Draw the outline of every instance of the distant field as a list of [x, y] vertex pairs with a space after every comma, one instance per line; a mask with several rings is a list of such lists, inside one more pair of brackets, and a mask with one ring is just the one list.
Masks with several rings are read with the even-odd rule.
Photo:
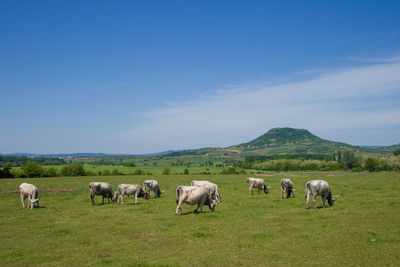
[[[218, 183], [223, 197], [215, 212], [210, 212], [207, 206], [201, 214], [193, 214], [194, 206], [183, 205], [184, 216], [175, 216], [175, 190], [178, 185], [190, 183], [194, 175], [173, 175], [84, 177], [21, 179], [0, 179], [0, 261], [2, 266], [41, 265], [162, 265], [179, 266], [209, 265], [213, 266], [264, 265], [276, 266], [289, 265], [383, 266], [400, 266], [400, 173], [369, 173], [317, 172], [309, 173], [264, 174], [263, 178], [270, 187], [270, 194], [249, 196], [246, 179], [250, 175], [205, 175], [196, 177]], [[93, 180], [109, 182], [115, 189], [119, 183], [142, 183], [144, 178], [156, 178], [164, 192], [160, 199], [140, 200], [137, 206], [132, 205], [132, 197], [128, 198], [125, 205], [109, 204], [91, 206], [88, 185]], [[341, 198], [333, 206], [325, 209], [304, 210], [304, 184], [311, 179], [323, 179], [329, 182], [334, 195], [341, 194]], [[21, 182], [28, 182], [37, 185], [41, 196], [40, 203], [42, 207], [33, 210], [23, 209], [16, 191]], [[282, 177], [291, 177], [296, 189], [296, 198], [281, 200], [279, 182]], [[96, 203], [101, 203], [101, 197], [96, 197]], [[318, 206], [323, 205], [319, 197]]]
[[[145, 174], [156, 175], [161, 175], [164, 169], [167, 165], [163, 166], [163, 165], [154, 166], [144, 165], [140, 165], [136, 167], [126, 167], [118, 165], [108, 165], [88, 164], [84, 164], [84, 169], [97, 175], [101, 172], [103, 173], [106, 170], [111, 172], [115, 169], [117, 169], [119, 173], [126, 174], [131, 174], [139, 170], [143, 171]], [[189, 167], [181, 166], [168, 166], [170, 169], [170, 174], [184, 174], [185, 169], [188, 169], [189, 173], [193, 175], [202, 174], [220, 174], [224, 169], [220, 167], [208, 166], [193, 166]], [[55, 165], [53, 166], [43, 166], [47, 168], [53, 167], [60, 171], [63, 167], [68, 165]], [[247, 169], [245, 171], [250, 174], [252, 173], [263, 172], [263, 171]], [[20, 167], [16, 167], [17, 169], [21, 169]]]

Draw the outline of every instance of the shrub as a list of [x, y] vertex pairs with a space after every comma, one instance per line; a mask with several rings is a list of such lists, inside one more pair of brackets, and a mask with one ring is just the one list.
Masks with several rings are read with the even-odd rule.
[[144, 175], [145, 173], [145, 172], [139, 169], [135, 170], [132, 174], [133, 175]]
[[58, 176], [58, 173], [56, 168], [52, 167], [51, 167], [46, 170], [45, 171], [43, 175], [45, 177], [54, 177]]
[[185, 168], [184, 173], [186, 175], [190, 174], [189, 173], [189, 169]]
[[85, 176], [85, 171], [83, 165], [79, 163], [73, 163], [73, 164], [65, 166], [62, 168], [61, 173], [62, 176]]
[[169, 175], [171, 170], [170, 169], [168, 166], [166, 166], [163, 171], [162, 174], [165, 175]]
[[32, 178], [33, 177], [42, 177], [45, 171], [45, 169], [41, 166], [39, 164], [32, 162], [28, 162], [22, 169], [22, 174], [24, 177], [28, 177]]

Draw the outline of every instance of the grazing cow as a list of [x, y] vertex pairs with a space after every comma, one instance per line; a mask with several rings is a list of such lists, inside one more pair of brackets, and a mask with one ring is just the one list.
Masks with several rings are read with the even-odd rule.
[[159, 198], [161, 194], [161, 192], [157, 181], [155, 180], [146, 180], [143, 182], [144, 188], [144, 189], [148, 195], [150, 199], [150, 191], [154, 191], [155, 198]]
[[22, 204], [23, 208], [25, 208], [24, 201], [26, 199], [28, 199], [28, 208], [33, 208], [36, 202], [36, 206], [39, 207], [39, 197], [37, 187], [31, 184], [26, 183], [22, 183], [19, 187], [19, 190]]
[[148, 194], [148, 193], [143, 190], [139, 185], [135, 184], [119, 184], [117, 194], [119, 203], [120, 198], [123, 205], [124, 203], [124, 196], [127, 195], [134, 195], [134, 203], [136, 206], [137, 202], [137, 198], [139, 197], [143, 197], [145, 199], [149, 199]]
[[93, 205], [95, 205], [94, 199], [95, 195], [101, 195], [102, 197], [102, 204], [104, 204], [104, 198], [107, 197], [108, 203], [110, 202], [109, 199], [110, 197], [115, 204], [116, 200], [116, 193], [115, 195], [110, 184], [102, 182], [92, 182], [89, 184], [90, 194], [91, 200]]
[[198, 205], [194, 212], [197, 213], [198, 209], [202, 212], [202, 205], [208, 205], [211, 211], [214, 211], [217, 204], [213, 199], [209, 191], [205, 187], [199, 186], [179, 186], [176, 190], [176, 202], [177, 204], [176, 213], [177, 216], [180, 210], [182, 215], [182, 204], [187, 203], [191, 205]]
[[[283, 178], [280, 183], [281, 192], [282, 196], [282, 199], [289, 198], [293, 192], [293, 197], [295, 197], [294, 190], [292, 182], [289, 178]], [[285, 196], [286, 194], [286, 198]]]
[[249, 191], [252, 196], [253, 194], [252, 189], [254, 188], [258, 188], [259, 195], [261, 189], [263, 190], [265, 194], [268, 194], [268, 188], [267, 188], [263, 179], [255, 178], [250, 177], [250, 178], [247, 179], [247, 183], [249, 183]]
[[333, 197], [328, 182], [321, 180], [312, 180], [306, 183], [306, 197], [305, 195], [306, 200], [306, 209], [308, 209], [308, 204], [310, 197], [311, 193], [313, 195], [313, 199], [314, 209], [316, 208], [316, 198], [319, 194], [322, 198], [323, 204], [323, 208], [325, 208], [325, 201], [328, 200], [329, 205], [333, 207], [334, 201], [340, 196], [337, 196]]
[[192, 186], [203, 186], [208, 189], [211, 194], [212, 198], [217, 201], [220, 202], [222, 196], [220, 195], [218, 185], [214, 183], [212, 183], [208, 181], [199, 181], [193, 180], [191, 183]]

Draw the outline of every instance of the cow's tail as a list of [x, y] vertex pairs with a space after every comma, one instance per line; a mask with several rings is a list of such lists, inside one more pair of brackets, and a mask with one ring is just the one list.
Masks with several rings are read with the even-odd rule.
[[310, 190], [311, 192], [310, 184], [310, 180], [308, 183], [307, 181], [306, 188], [305, 192], [306, 190], [305, 198], [307, 198], [308, 191]]
[[182, 192], [182, 188], [180, 185], [176, 190], [176, 201], [177, 205], [179, 201], [179, 196], [180, 196]]

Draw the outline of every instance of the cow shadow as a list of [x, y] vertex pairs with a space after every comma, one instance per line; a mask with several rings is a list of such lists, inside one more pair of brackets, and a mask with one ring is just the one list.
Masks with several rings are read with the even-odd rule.
[[188, 215], [193, 214], [197, 215], [205, 213], [211, 213], [211, 211], [204, 211], [200, 212], [188, 211], [189, 212], [185, 212], [178, 215], [180, 216], [184, 216]]

